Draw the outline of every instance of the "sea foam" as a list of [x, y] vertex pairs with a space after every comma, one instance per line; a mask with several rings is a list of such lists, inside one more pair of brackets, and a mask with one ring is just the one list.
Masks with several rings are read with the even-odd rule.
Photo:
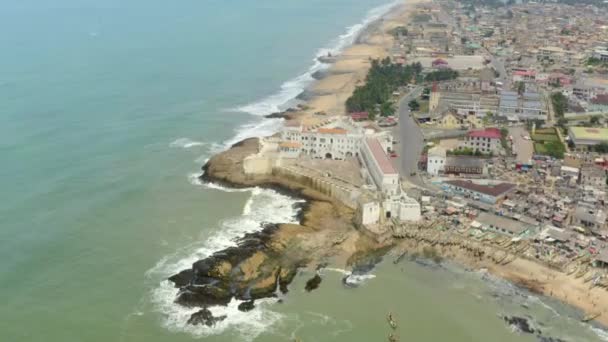
[[319, 57], [330, 55], [339, 55], [346, 47], [353, 44], [362, 31], [366, 28], [373, 22], [379, 19], [399, 3], [395, 2], [377, 7], [369, 11], [363, 21], [357, 24], [347, 28], [347, 31], [341, 35], [327, 47], [319, 49], [314, 57], [312, 66], [307, 71], [288, 81], [282, 84], [278, 92], [260, 100], [237, 108], [238, 111], [260, 116], [266, 115], [288, 109], [285, 107], [314, 82], [313, 73], [327, 69], [330, 65], [319, 61]]
[[199, 146], [203, 146], [204, 144], [203, 142], [195, 141], [188, 138], [179, 138], [170, 143], [169, 147], [180, 148], [188, 149], [190, 148]]
[[227, 315], [226, 319], [212, 327], [187, 325], [190, 314], [197, 312], [198, 308], [185, 308], [174, 303], [177, 292], [172, 283], [165, 279], [171, 275], [188, 268], [197, 260], [207, 257], [220, 250], [236, 245], [238, 239], [246, 234], [261, 230], [264, 222], [286, 223], [297, 223], [297, 215], [299, 211], [297, 204], [304, 201], [286, 196], [272, 190], [257, 188], [237, 190], [251, 192], [251, 196], [245, 204], [241, 215], [222, 221], [212, 235], [200, 244], [195, 244], [164, 258], [146, 273], [146, 277], [150, 280], [159, 279], [161, 283], [152, 290], [152, 302], [157, 310], [162, 316], [163, 326], [172, 331], [189, 333], [195, 336], [206, 336], [220, 334], [230, 329], [237, 331], [241, 340], [251, 340], [267, 329], [282, 316], [268, 308], [274, 300], [266, 300], [256, 301], [256, 308], [249, 313], [241, 313], [237, 308], [240, 302], [235, 300], [225, 307], [215, 307], [209, 308], [215, 316]]
[[[216, 184], [202, 182], [197, 174], [193, 173], [187, 176], [191, 184], [209, 189], [231, 192], [242, 191], [251, 191], [251, 196], [245, 205], [241, 216], [222, 221], [219, 228], [201, 244], [194, 243], [183, 250], [163, 258], [144, 275], [149, 280], [159, 279], [161, 283], [152, 290], [152, 303], [163, 318], [163, 325], [171, 331], [186, 332], [198, 337], [221, 334], [233, 328], [245, 340], [252, 340], [275, 323], [282, 315], [272, 311], [268, 306], [272, 300], [261, 300], [256, 302], [256, 308], [246, 314], [237, 310], [238, 301], [234, 300], [227, 307], [215, 307], [209, 308], [215, 316], [227, 315], [226, 319], [212, 327], [187, 325], [187, 320], [198, 308], [185, 308], [174, 303], [177, 291], [166, 278], [184, 269], [190, 268], [193, 262], [211, 255], [216, 252], [236, 244], [238, 239], [245, 234], [261, 230], [263, 223], [297, 223], [297, 204], [303, 202], [270, 190], [256, 188], [248, 189], [229, 189]], [[330, 66], [319, 61], [318, 57], [325, 56], [329, 53], [337, 55], [356, 40], [359, 34], [371, 23], [385, 14], [398, 3], [396, 2], [372, 9], [361, 23], [348, 27], [347, 31], [326, 48], [319, 49], [308, 71], [284, 83], [278, 92], [259, 101], [237, 108], [237, 111], [248, 113], [258, 117], [281, 111], [314, 81], [313, 73], [326, 69]], [[218, 153], [246, 138], [271, 135], [279, 131], [284, 119], [257, 119], [238, 128], [233, 137], [220, 144], [212, 143], [208, 145], [210, 154]], [[189, 148], [205, 144], [185, 138], [180, 138], [171, 143], [171, 147]], [[375, 276], [371, 275], [359, 275], [352, 280], [358, 283]], [[202, 155], [197, 160], [208, 160], [208, 156]], [[343, 271], [351, 277], [350, 272]]]

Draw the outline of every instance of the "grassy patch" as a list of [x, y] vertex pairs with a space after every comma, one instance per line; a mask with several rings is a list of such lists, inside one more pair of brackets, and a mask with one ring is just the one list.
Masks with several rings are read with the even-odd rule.
[[547, 154], [547, 151], [543, 143], [534, 143], [534, 149], [535, 153], [539, 154], [543, 154], [543, 155]]
[[555, 129], [553, 128], [543, 128], [541, 129], [537, 129], [535, 130], [535, 134], [555, 134]]
[[428, 113], [429, 111], [429, 101], [427, 100], [421, 100], [419, 101], [420, 107], [419, 112], [424, 113]]
[[535, 134], [530, 137], [536, 142], [544, 142], [559, 141], [559, 136], [558, 138], [557, 134]]

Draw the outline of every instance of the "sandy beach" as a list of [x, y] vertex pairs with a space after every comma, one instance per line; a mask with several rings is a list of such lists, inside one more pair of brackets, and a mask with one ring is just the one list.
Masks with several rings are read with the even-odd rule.
[[[551, 268], [541, 263], [524, 258], [520, 256], [508, 263], [496, 262], [495, 255], [499, 255], [504, 250], [491, 244], [481, 244], [474, 241], [470, 241], [465, 237], [446, 232], [413, 229], [414, 234], [424, 234], [432, 236], [440, 242], [436, 244], [417, 237], [407, 237], [399, 243], [397, 249], [400, 253], [413, 254], [424, 254], [425, 249], [432, 248], [441, 258], [460, 265], [477, 270], [486, 270], [493, 275], [509, 281], [536, 294], [557, 299], [581, 310], [583, 315], [602, 314], [594, 320], [608, 327], [608, 290], [598, 287], [591, 288], [591, 282], [584, 283], [584, 277], [579, 278]], [[472, 251], [469, 246], [475, 246]]]
[[326, 119], [326, 116], [313, 115], [321, 111], [329, 115], [346, 115], [344, 104], [357, 86], [362, 84], [368, 72], [371, 60], [387, 57], [394, 42], [393, 36], [388, 33], [391, 29], [406, 22], [417, 4], [425, 3], [429, 0], [413, 0], [396, 5], [391, 12], [379, 20], [369, 25], [362, 33], [354, 44], [344, 50], [325, 73], [323, 78], [316, 82], [307, 90], [309, 97], [305, 104], [306, 109], [296, 113], [292, 117], [306, 125], [313, 125]]
[[[290, 112], [288, 118], [304, 125], [314, 125], [326, 120], [328, 116], [345, 115], [345, 102], [357, 86], [362, 84], [369, 69], [371, 60], [386, 57], [394, 43], [392, 35], [388, 33], [394, 27], [405, 24], [416, 6], [428, 0], [411, 0], [403, 4], [398, 5], [385, 17], [371, 24], [360, 36], [354, 44], [343, 51], [323, 74], [306, 92], [306, 98], [300, 110]], [[580, 309], [586, 314], [602, 314], [595, 320], [608, 326], [608, 292], [601, 288], [590, 289], [589, 283], [584, 283], [583, 278], [577, 278], [530, 260], [518, 258], [507, 264], [494, 262], [490, 256], [499, 249], [486, 245], [488, 253], [481, 257], [465, 249], [461, 245], [455, 244], [439, 247], [439, 253], [443, 258], [473, 269], [485, 269], [494, 275], [510, 281], [541, 295], [553, 297]], [[335, 250], [330, 253], [322, 253], [324, 259], [331, 255], [339, 267], [348, 267], [352, 262], [352, 254], [360, 250], [374, 250], [387, 244], [376, 245], [368, 239], [364, 239], [354, 231], [349, 231], [349, 225], [341, 225], [342, 229], [335, 231], [318, 228], [327, 226], [326, 222], [317, 222], [312, 224], [308, 234], [299, 238], [298, 244], [310, 253], [326, 248]], [[425, 244], [406, 240], [395, 240], [402, 252], [409, 253], [420, 252]], [[327, 246], [320, 242], [328, 240], [336, 234], [343, 236], [343, 240], [339, 243]], [[241, 171], [236, 171], [231, 175], [215, 177], [221, 180], [229, 179]], [[230, 164], [237, 165], [241, 162], [240, 157]], [[365, 247], [359, 246], [361, 241], [366, 241]], [[308, 223], [313, 222], [312, 216], [308, 216]], [[224, 158], [231, 158], [229, 152]], [[316, 264], [309, 259], [309, 264]]]
[[[328, 115], [345, 115], [345, 102], [357, 86], [363, 83], [370, 66], [370, 60], [387, 57], [395, 39], [388, 32], [393, 28], [407, 22], [416, 6], [429, 0], [411, 0], [397, 6], [387, 15], [369, 26], [360, 36], [354, 44], [343, 51], [321, 79], [313, 84], [308, 91], [310, 97], [305, 103], [305, 109], [290, 116], [305, 125], [314, 125], [326, 119], [326, 115], [314, 115], [322, 111]], [[603, 312], [596, 320], [608, 327], [608, 291], [597, 287], [593, 289], [580, 278], [576, 278], [533, 261], [519, 258], [506, 265], [499, 265], [488, 259], [477, 259], [460, 250], [453, 249], [443, 255], [465, 266], [480, 269], [486, 269], [492, 274], [513, 282], [540, 294], [555, 298], [578, 308], [587, 314]]]

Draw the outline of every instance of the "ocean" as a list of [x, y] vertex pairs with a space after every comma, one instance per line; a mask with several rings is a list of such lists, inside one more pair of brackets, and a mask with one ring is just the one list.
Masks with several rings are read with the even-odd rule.
[[297, 199], [262, 189], [231, 190], [197, 181], [201, 165], [213, 154], [246, 137], [274, 133], [282, 123], [262, 116], [284, 108], [312, 81], [311, 73], [324, 68], [314, 57], [345, 48], [366, 24], [391, 8], [384, 0], [258, 0], [106, 1], [92, 0], [0, 0], [0, 212], [0, 341], [8, 341], [258, 341], [358, 341], [385, 340], [389, 332], [385, 317], [388, 310], [397, 315], [401, 340], [428, 341], [536, 341], [535, 336], [514, 331], [500, 316], [527, 315], [541, 326], [544, 335], [575, 341], [602, 341], [606, 333], [576, 320], [576, 311], [544, 298], [536, 298], [479, 272], [466, 272], [456, 267], [437, 267], [406, 260], [396, 266], [388, 259], [366, 275], [347, 278], [358, 287], [343, 286], [344, 271], [327, 269], [320, 289], [308, 294], [302, 290], [309, 273], [298, 276], [282, 304], [267, 299], [250, 313], [239, 313], [234, 302], [226, 308], [213, 308], [215, 314], [228, 314], [228, 319], [212, 328], [184, 324], [191, 311], [172, 304], [175, 292], [165, 278], [199, 258], [231, 245], [242, 234], [259, 229], [262, 222], [289, 222], [295, 220]]

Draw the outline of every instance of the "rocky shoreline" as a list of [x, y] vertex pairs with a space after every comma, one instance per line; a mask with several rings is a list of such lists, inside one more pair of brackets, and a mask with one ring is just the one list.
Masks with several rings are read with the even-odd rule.
[[[179, 290], [174, 302], [185, 307], [202, 308], [190, 317], [189, 323], [211, 325], [225, 318], [212, 316], [207, 307], [227, 304], [234, 299], [244, 301], [238, 308], [244, 312], [253, 309], [255, 299], [276, 297], [288, 293], [290, 284], [300, 269], [316, 269], [330, 262], [346, 269], [378, 251], [386, 251], [386, 246], [359, 232], [353, 222], [354, 214], [352, 210], [316, 191], [297, 183], [273, 176], [252, 176], [244, 174], [242, 164], [245, 157], [257, 152], [258, 138], [251, 138], [235, 144], [228, 150], [213, 157], [204, 165], [201, 180], [235, 188], [263, 187], [305, 200], [299, 209], [298, 224], [267, 223], [258, 232], [247, 234], [237, 241], [237, 245], [217, 252], [209, 257], [195, 262], [191, 267], [168, 278]], [[307, 290], [315, 289], [322, 282], [318, 274]]]

